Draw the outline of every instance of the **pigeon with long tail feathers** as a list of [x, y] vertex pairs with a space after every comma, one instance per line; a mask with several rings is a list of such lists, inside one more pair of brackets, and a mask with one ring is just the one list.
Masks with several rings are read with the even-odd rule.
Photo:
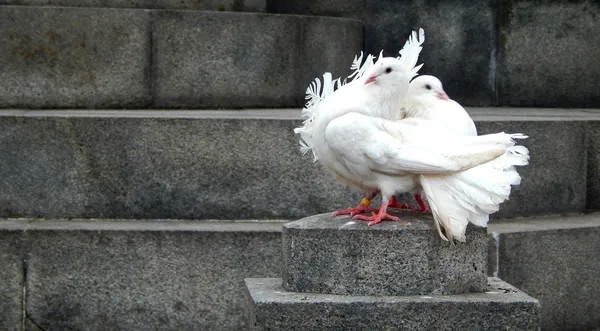
[[387, 213], [387, 207], [392, 196], [396, 193], [412, 192], [420, 186], [420, 182], [428, 183], [423, 177], [446, 177], [494, 160], [508, 153], [516, 159], [522, 158], [522, 146], [515, 146], [514, 139], [526, 138], [519, 134], [510, 135], [503, 133], [471, 137], [444, 134], [437, 129], [422, 125], [409, 124], [384, 118], [401, 109], [408, 89], [410, 73], [397, 58], [380, 58], [369, 71], [366, 79], [360, 84], [354, 82], [342, 86], [316, 105], [312, 125], [312, 148], [319, 161], [338, 181], [368, 192], [382, 192], [382, 203], [377, 214], [369, 216], [359, 215], [354, 217], [370, 221], [369, 225], [377, 224], [384, 219], [399, 220]]
[[[323, 76], [323, 85], [317, 77], [306, 90], [306, 96], [307, 102], [305, 107], [302, 112], [302, 116], [304, 119], [303, 126], [294, 130], [301, 135], [301, 150], [304, 154], [311, 150], [316, 162], [319, 158], [313, 147], [313, 141], [312, 137], [313, 125], [317, 112], [321, 109], [318, 105], [335, 91], [343, 87], [363, 84], [368, 79], [366, 73], [371, 71], [374, 65], [375, 57], [372, 55], [367, 55], [363, 63], [363, 53], [361, 52], [360, 56], [355, 56], [351, 68], [354, 72], [342, 81], [339, 79], [333, 80], [331, 74], [327, 72]], [[413, 31], [407, 40], [403, 48], [399, 51], [400, 57], [398, 57], [399, 62], [408, 72], [408, 80], [416, 75], [422, 64], [417, 66], [418, 57], [425, 39], [423, 29], [419, 29], [419, 32]], [[333, 214], [338, 215], [350, 214], [353, 216], [365, 211], [375, 211], [375, 209], [369, 207], [371, 200], [380, 192], [377, 190], [373, 190], [364, 197], [359, 205], [355, 207], [337, 211]], [[373, 114], [391, 120], [395, 120], [400, 119], [402, 114], [398, 108], [385, 113]], [[393, 196], [389, 206], [408, 209], [414, 209], [406, 204], [401, 205], [397, 203], [395, 196]], [[428, 210], [419, 195], [415, 193], [415, 197], [421, 207], [422, 211]], [[405, 95], [406, 89], [399, 91], [400, 95]], [[382, 59], [382, 53], [380, 53], [378, 61]], [[402, 106], [402, 100], [399, 100], [399, 105]]]
[[[469, 222], [482, 227], [486, 227], [489, 220], [489, 215], [499, 210], [500, 203], [508, 200], [511, 190], [511, 186], [520, 184], [521, 178], [514, 167], [528, 165], [529, 155], [528, 150], [522, 146], [518, 146], [518, 152], [505, 154], [492, 161], [467, 170], [446, 176], [436, 176], [420, 175], [418, 180], [429, 202], [437, 229], [441, 238], [445, 240], [465, 241], [466, 228]], [[474, 122], [462, 106], [449, 98], [443, 88], [441, 81], [437, 77], [424, 75], [416, 78], [411, 82], [403, 112], [406, 119], [402, 122], [440, 129], [445, 132], [461, 136], [477, 136], [477, 132]], [[443, 227], [445, 234], [440, 231]]]

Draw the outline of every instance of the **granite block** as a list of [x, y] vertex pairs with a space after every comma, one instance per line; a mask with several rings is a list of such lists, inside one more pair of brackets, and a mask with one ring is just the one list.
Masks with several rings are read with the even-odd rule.
[[11, 231], [4, 231], [0, 228], [0, 330], [13, 331], [22, 331], [23, 306], [22, 308], [24, 278], [25, 270], [21, 255], [21, 239], [19, 233]]
[[588, 136], [587, 145], [587, 203], [586, 205], [587, 209], [600, 210], [600, 121], [597, 121], [588, 123], [588, 128], [587, 132]]
[[444, 83], [444, 88], [451, 98], [466, 106], [487, 106], [496, 104], [496, 35], [495, 31], [496, 1], [488, 0], [472, 2], [466, 1], [407, 1], [385, 0], [365, 0], [365, 31], [366, 49], [369, 53], [376, 54], [383, 50], [386, 55], [397, 56], [411, 31], [423, 28], [425, 32], [425, 41], [418, 63], [425, 63], [419, 73], [436, 75]]
[[[357, 205], [364, 193], [354, 192], [338, 183], [310, 156], [301, 154], [293, 129], [299, 125], [299, 110], [264, 110], [197, 111], [127, 111], [123, 110], [107, 111], [0, 111], [0, 154], [0, 176], [4, 182], [0, 187], [0, 217], [89, 218], [274, 219], [295, 219]], [[530, 149], [532, 157], [530, 166], [518, 168], [524, 179], [520, 186], [514, 188], [510, 198], [492, 218], [534, 215], [544, 213], [585, 211], [586, 178], [586, 120], [559, 121], [544, 115], [540, 118], [496, 115], [476, 122], [480, 133], [501, 132], [523, 132], [531, 137], [521, 142]], [[493, 109], [490, 113], [503, 114], [507, 111]]]
[[397, 297], [346, 296], [326, 294], [311, 294], [288, 292], [281, 287], [281, 279], [245, 279], [248, 289], [246, 314], [251, 330], [258, 331], [269, 330], [273, 331], [312, 330], [342, 331], [363, 330], [510, 330], [539, 330], [539, 314], [540, 306], [538, 301], [510, 285], [496, 278], [489, 278], [487, 292], [445, 296], [427, 296]]
[[247, 277], [273, 277], [279, 273], [281, 253], [280, 223], [256, 223], [186, 222], [161, 221], [143, 222], [119, 221], [79, 221], [16, 220], [0, 222], [0, 226], [27, 228], [22, 233], [28, 255], [27, 290], [26, 304], [28, 319], [44, 330], [247, 330], [244, 317], [244, 290], [243, 279]]
[[100, 7], [123, 8], [138, 8], [161, 9], [202, 10], [231, 11], [257, 11], [264, 12], [266, 7], [265, 0], [168, 0], [0, 0], [0, 5], [39, 6], [54, 6], [77, 7]]
[[368, 226], [365, 222], [353, 220], [350, 216], [331, 216], [331, 213], [313, 216], [285, 224], [283, 228], [283, 286], [287, 291], [347, 295], [364, 295], [387, 296], [458, 294], [484, 291], [487, 287], [487, 237], [485, 228], [469, 226], [466, 235], [466, 242], [453, 245], [441, 239], [435, 229], [431, 215], [390, 209], [390, 213], [399, 216], [401, 220], [409, 223], [384, 221], [375, 226]]
[[488, 259], [487, 264], [487, 275], [491, 277], [493, 276], [497, 276], [498, 270], [498, 247], [497, 236], [493, 232], [488, 235], [488, 251], [487, 255]]
[[0, 166], [0, 175], [4, 184], [0, 186], [0, 217], [83, 218], [114, 218], [225, 219], [295, 219], [357, 204], [362, 195], [339, 184], [318, 164], [313, 164], [311, 158], [301, 154], [293, 128], [299, 126], [300, 121], [236, 116], [206, 115], [194, 111], [187, 118], [170, 111], [155, 113], [142, 111], [140, 116], [132, 117], [135, 112], [114, 111], [108, 116], [85, 110], [83, 115], [69, 116], [70, 112], [59, 112], [47, 117], [48, 112], [39, 112], [40, 116], [0, 116]]
[[587, 126], [585, 121], [509, 121], [489, 121], [475, 122], [480, 135], [499, 132], [524, 133], [530, 138], [518, 142], [529, 148], [531, 157], [529, 165], [524, 167], [518, 167], [518, 171], [522, 178], [521, 185], [512, 188], [510, 199], [501, 205], [500, 211], [491, 217], [498, 218], [569, 212], [581, 212], [585, 210], [586, 192], [586, 136]]
[[267, 0], [266, 2], [267, 12], [272, 13], [292, 14], [303, 15], [327, 16], [336, 17], [347, 17], [351, 18], [362, 19], [364, 14], [364, 0]]
[[154, 97], [153, 106], [173, 108], [270, 107], [304, 106], [304, 92], [313, 79], [321, 76], [324, 71], [331, 71], [336, 76], [348, 75], [353, 56], [362, 49], [363, 34], [361, 21], [349, 19], [307, 16], [248, 13], [228, 13], [177, 11], [160, 11], [154, 13], [153, 34], [153, 76]]
[[[499, 268], [498, 277], [506, 281], [539, 300], [541, 305], [542, 330], [594, 330], [600, 328], [600, 254], [600, 215], [596, 215], [583, 226], [567, 227], [568, 223], [578, 220], [562, 217], [554, 220], [539, 217], [536, 225], [526, 230], [511, 230], [510, 226], [496, 225], [489, 230], [498, 231], [499, 240], [498, 253]], [[551, 225], [558, 222], [558, 226]]]
[[81, 108], [146, 107], [150, 105], [150, 16], [148, 11], [120, 9], [0, 6], [0, 101], [0, 108], [16, 107], [29, 108]]
[[547, 0], [517, 0], [500, 2], [498, 27], [499, 31], [499, 43], [498, 88], [499, 102], [504, 105], [520, 106], [575, 107], [600, 107], [600, 92], [598, 81], [600, 70], [598, 63], [600, 56], [600, 2], [592, 0], [558, 1]]

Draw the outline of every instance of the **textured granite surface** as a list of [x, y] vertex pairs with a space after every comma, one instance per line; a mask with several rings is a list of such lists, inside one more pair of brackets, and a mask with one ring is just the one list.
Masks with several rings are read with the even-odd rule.
[[587, 202], [586, 207], [589, 209], [600, 210], [600, 121], [595, 122], [588, 123], [587, 150]]
[[[0, 111], [0, 154], [7, 156], [0, 159], [0, 176], [6, 185], [0, 185], [0, 217], [88, 218], [134, 218], [235, 219], [263, 218], [295, 219], [357, 205], [362, 194], [350, 190], [339, 184], [309, 155], [301, 155], [293, 128], [299, 125], [298, 111], [187, 111], [83, 111], [46, 112]], [[586, 205], [586, 137], [588, 127], [585, 116], [565, 122], [558, 120], [564, 117], [534, 116], [482, 116], [482, 122], [475, 118], [480, 133], [499, 132], [520, 132], [530, 135], [522, 143], [531, 150], [530, 166], [518, 168], [523, 178], [521, 185], [513, 189], [510, 200], [503, 204], [494, 218], [583, 211]], [[491, 109], [489, 113], [503, 113]]]
[[360, 21], [338, 18], [289, 15], [271, 15], [251, 13], [226, 13], [179, 11], [155, 11], [152, 31], [153, 57], [153, 106], [170, 108], [271, 107], [304, 106], [305, 89], [315, 77], [320, 77], [324, 71], [331, 71], [335, 77], [347, 75], [354, 55], [361, 50], [363, 39], [362, 25]]
[[425, 63], [419, 73], [436, 75], [443, 82], [445, 90], [451, 98], [464, 105], [477, 106], [496, 104], [495, 74], [496, 70], [496, 35], [495, 31], [496, 1], [491, 0], [473, 1], [407, 1], [385, 0], [365, 0], [365, 33], [366, 49], [369, 53], [376, 54], [383, 50], [386, 55], [397, 56], [411, 31], [423, 28], [425, 33], [425, 41], [418, 63]]
[[359, 19], [363, 19], [365, 4], [365, 0], [267, 0], [266, 2], [267, 12], [272, 13], [325, 16], [340, 17], [347, 17]]
[[434, 228], [432, 215], [390, 209], [391, 213], [400, 217], [403, 222], [384, 221], [374, 226], [368, 226], [364, 221], [354, 220], [349, 216], [333, 216], [329, 213], [313, 216], [285, 224], [283, 228], [283, 286], [287, 291], [351, 295], [412, 295], [457, 294], [484, 291], [487, 285], [487, 242], [486, 229], [470, 226], [467, 231], [466, 242], [453, 245], [441, 239]]
[[149, 37], [151, 23], [149, 11], [120, 9], [0, 6], [0, 82], [0, 108], [14, 107], [33, 108], [63, 108], [67, 107], [82, 108], [143, 107], [150, 106], [151, 91], [150, 56], [151, 47]]
[[259, 119], [227, 119], [75, 117], [0, 117], [0, 155], [0, 174], [5, 184], [0, 186], [0, 217], [84, 218], [134, 218], [215, 219], [297, 219], [308, 215], [358, 204], [361, 193], [353, 193], [336, 182], [319, 164], [313, 164], [310, 157], [301, 155], [293, 129], [300, 121], [263, 120]]
[[[278, 275], [281, 263], [281, 223], [241, 223], [150, 221], [146, 222], [100, 221], [78, 221], [64, 222], [16, 220], [0, 222], [0, 227], [11, 231], [0, 230], [0, 249], [5, 242], [10, 247], [22, 240], [27, 267], [27, 286], [26, 309], [31, 324], [36, 324], [44, 330], [241, 330], [247, 328], [244, 316], [244, 294], [243, 279], [247, 277], [273, 277]], [[9, 300], [19, 300], [20, 287], [18, 292], [9, 293]], [[3, 300], [0, 307], [9, 304], [8, 309], [19, 306]], [[0, 298], [7, 288], [3, 283], [0, 287]], [[19, 237], [6, 236], [19, 232]]]
[[313, 79], [327, 70], [338, 76], [347, 75], [354, 55], [360, 51], [363, 43], [362, 23], [354, 19], [274, 14], [178, 10], [143, 10], [117, 8], [28, 6], [0, 6], [0, 62], [0, 108], [136, 108], [163, 107], [170, 108], [271, 107], [304, 106], [304, 92]]
[[123, 8], [140, 8], [163, 9], [205, 10], [228, 11], [265, 11], [266, 4], [264, 0], [0, 0], [0, 5], [39, 6], [58, 6], [81, 7], [100, 7]]
[[466, 330], [539, 330], [539, 302], [533, 298], [497, 278], [488, 278], [488, 292], [446, 296], [380, 297], [360, 296], [345, 296], [325, 294], [310, 294], [287, 292], [281, 286], [281, 279], [245, 279], [248, 290], [248, 300], [246, 313], [251, 330], [289, 331], [294, 330], [326, 330], [330, 331], [345, 330]]
[[21, 256], [21, 238], [19, 234], [11, 231], [5, 231], [0, 228], [0, 330], [13, 331], [21, 331], [22, 327], [23, 309], [22, 310], [23, 288], [25, 271]]
[[588, 130], [587, 124], [582, 121], [570, 121], [566, 122], [556, 121], [488, 121], [484, 122], [476, 122], [479, 134], [484, 134], [500, 132], [523, 133], [530, 137], [518, 143], [529, 148], [531, 157], [529, 165], [524, 167], [518, 167], [518, 171], [522, 178], [521, 184], [513, 189], [509, 200], [501, 205], [500, 211], [491, 217], [496, 218], [568, 212], [581, 212], [585, 210], [586, 190], [586, 137]]
[[553, 226], [553, 223], [570, 223], [578, 220], [564, 217], [552, 219], [539, 217], [536, 224], [523, 231], [516, 229], [511, 230], [510, 226], [495, 225], [489, 229], [498, 232], [498, 277], [506, 281], [539, 300], [541, 305], [542, 330], [597, 330], [600, 326], [600, 245], [600, 214], [587, 216], [587, 224], [576, 225], [572, 228]]
[[598, 62], [600, 55], [600, 2], [592, 0], [558, 1], [547, 0], [517, 0], [500, 2], [498, 19], [499, 35], [499, 59], [498, 64], [499, 102], [503, 105], [521, 106], [576, 107], [600, 107], [600, 90], [598, 80], [600, 69]]

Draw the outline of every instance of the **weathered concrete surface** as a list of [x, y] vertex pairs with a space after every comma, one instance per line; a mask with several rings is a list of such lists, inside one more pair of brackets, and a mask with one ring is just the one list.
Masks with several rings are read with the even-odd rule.
[[[41, 232], [50, 233], [47, 241], [60, 236], [66, 242], [46, 243], [34, 252], [42, 251], [40, 257], [31, 259], [33, 251], [22, 251], [34, 263], [34, 267], [57, 271], [48, 283], [65, 287], [65, 293], [46, 299], [54, 306], [76, 295], [67, 291], [71, 283], [85, 286], [86, 281], [99, 280], [98, 284], [84, 290], [83, 297], [71, 302], [84, 302], [82, 311], [76, 312], [77, 321], [88, 320], [82, 315], [93, 310], [93, 304], [109, 296], [104, 291], [119, 284], [126, 287], [117, 291], [120, 297], [134, 294], [135, 286], [148, 288], [157, 287], [156, 291], [144, 289], [146, 293], [169, 292], [169, 286], [178, 287], [180, 274], [183, 284], [193, 283], [192, 275], [207, 274], [195, 283], [206, 284], [214, 281], [211, 287], [185, 285], [182, 291], [191, 288], [200, 298], [188, 299], [185, 303], [198, 301], [197, 306], [207, 310], [198, 315], [206, 316], [206, 330], [219, 329], [217, 324], [231, 319], [234, 331], [241, 327], [242, 304], [236, 304], [243, 286], [234, 287], [236, 275], [219, 282], [225, 274], [239, 272], [239, 277], [279, 277], [281, 263], [281, 223], [272, 225], [243, 222], [175, 222], [154, 221], [114, 222], [105, 221], [1, 220], [0, 225], [0, 265], [13, 260], [12, 252], [20, 241], [25, 241], [30, 246], [37, 244], [32, 239], [44, 236]], [[513, 276], [531, 296], [542, 294], [544, 325], [557, 325], [556, 329], [572, 328], [582, 330], [597, 329], [599, 299], [598, 280], [597, 240], [600, 214], [524, 218], [491, 222], [488, 231], [503, 236], [522, 234], [521, 245], [511, 238], [511, 259], [500, 260], [514, 264], [519, 274]], [[20, 291], [7, 290], [11, 283], [0, 277], [0, 297], [4, 295], [0, 304], [0, 322], [9, 321], [1, 314], [11, 310], [19, 312], [17, 322], [20, 326]], [[234, 271], [239, 260], [229, 255], [240, 254], [249, 268], [262, 268], [251, 264], [261, 263], [268, 271], [247, 276], [241, 271]], [[180, 239], [177, 252], [186, 251], [177, 262], [167, 262], [170, 255], [166, 250], [173, 246], [177, 235]], [[140, 273], [127, 272], [125, 261], [141, 259], [131, 265], [158, 278], [146, 277], [144, 283], [139, 279], [145, 277]], [[206, 308], [214, 297], [230, 297], [212, 309]], [[167, 285], [161, 281], [171, 274], [166, 269], [172, 267], [178, 275]], [[125, 301], [115, 297], [111, 304], [122, 305], [108, 310], [117, 312]], [[163, 247], [154, 260], [150, 258], [151, 248], [159, 247]], [[59, 283], [58, 278], [71, 276], [76, 271], [82, 275]], [[544, 238], [536, 237], [536, 233], [545, 232], [557, 234]], [[116, 247], [125, 237], [134, 238], [120, 248]], [[92, 232], [97, 234], [98, 242], [85, 242], [86, 238], [92, 238]], [[81, 262], [65, 267], [65, 258]], [[46, 287], [37, 285], [28, 291], [46, 291]], [[148, 307], [147, 320], [157, 319]], [[138, 304], [143, 307], [147, 302], [148, 293]], [[224, 253], [221, 261], [215, 262], [220, 251]], [[13, 330], [0, 323], [0, 330]], [[95, 256], [108, 253], [97, 262]], [[183, 320], [182, 313], [177, 313], [177, 321]], [[27, 237], [30, 232], [40, 232], [33, 237]], [[85, 249], [91, 257], [84, 260]], [[169, 330], [164, 324], [156, 329]], [[164, 303], [155, 303], [147, 307], [160, 306]], [[191, 232], [205, 233], [196, 237]], [[34, 329], [30, 322], [26, 330]], [[534, 254], [537, 261], [530, 262]], [[247, 266], [244, 261], [239, 270]], [[503, 264], [507, 271], [510, 264]], [[74, 323], [70, 318], [65, 324]], [[224, 235], [232, 231], [238, 234]], [[6, 277], [0, 268], [1, 277]], [[51, 329], [69, 329], [59, 327]], [[113, 266], [102, 269], [106, 265]]]
[[295, 14], [302, 15], [330, 16], [335, 17], [347, 17], [359, 19], [363, 19], [365, 4], [365, 0], [267, 0], [266, 6], [269, 13]]
[[600, 56], [600, 2], [592, 0], [558, 1], [517, 0], [501, 2], [498, 17], [500, 57], [498, 62], [499, 102], [503, 105], [522, 106], [575, 107], [600, 107], [600, 92], [598, 81], [600, 70], [598, 63]]
[[161, 9], [205, 10], [230, 11], [265, 11], [266, 4], [264, 0], [169, 0], [0, 0], [0, 5], [39, 6], [56, 6], [79, 7], [100, 7], [123, 8], [138, 8]]
[[500, 132], [523, 133], [530, 137], [518, 143], [529, 148], [531, 157], [529, 165], [524, 167], [518, 167], [518, 171], [522, 178], [520, 186], [514, 187], [509, 200], [501, 205], [500, 211], [491, 217], [496, 218], [567, 212], [584, 211], [586, 207], [586, 157], [587, 149], [586, 144], [587, 126], [585, 122], [579, 121], [562, 122], [556, 121], [522, 121], [516, 120], [500, 122], [490, 121], [476, 123], [479, 134], [484, 134]]
[[[247, 277], [271, 277], [279, 275], [281, 248], [280, 223], [175, 222], [171, 221], [136, 222], [126, 221], [54, 221], [0, 220], [0, 228], [19, 230], [27, 254], [27, 313], [30, 319], [45, 330], [245, 330], [243, 279]], [[0, 231], [0, 242], [5, 242], [6, 231]], [[18, 298], [15, 293], [10, 299]]]
[[440, 78], [448, 95], [463, 105], [476, 106], [488, 106], [496, 104], [495, 74], [496, 66], [496, 35], [495, 31], [496, 1], [490, 0], [472, 2], [468, 1], [408, 1], [386, 0], [365, 0], [365, 36], [367, 53], [378, 54], [383, 49], [386, 55], [397, 56], [411, 31], [423, 28], [425, 32], [425, 41], [418, 63], [425, 63], [419, 74], [432, 74]]
[[18, 331], [22, 330], [22, 323], [23, 311], [22, 307], [24, 275], [24, 271], [23, 262], [21, 256], [21, 238], [19, 234], [12, 231], [7, 231], [0, 229], [0, 330], [14, 331]]
[[498, 277], [508, 282], [539, 300], [541, 304], [542, 330], [594, 330], [600, 328], [600, 254], [600, 213], [581, 216], [539, 217], [518, 222], [511, 221], [492, 223], [488, 231], [496, 233], [498, 249]]
[[431, 215], [389, 209], [391, 213], [407, 223], [385, 221], [375, 226], [368, 226], [365, 222], [354, 220], [349, 216], [331, 216], [331, 213], [313, 216], [285, 224], [283, 228], [283, 286], [286, 290], [296, 292], [325, 293], [344, 295], [371, 295], [382, 296], [458, 294], [484, 291], [487, 287], [487, 240], [486, 229], [470, 226], [467, 231], [467, 242], [454, 245], [441, 240], [434, 226]]
[[[275, 219], [295, 219], [357, 205], [362, 193], [351, 191], [335, 181], [310, 155], [301, 155], [293, 128], [300, 124], [299, 110], [281, 110], [267, 109], [240, 111], [19, 111], [0, 111], [0, 156], [0, 177], [5, 182], [0, 187], [0, 217], [84, 218]], [[586, 170], [586, 121], [595, 118], [570, 109], [551, 116], [542, 111], [542, 117], [518, 115], [519, 111], [502, 116], [507, 111], [492, 109], [474, 116], [480, 132], [523, 132], [531, 137], [521, 142], [530, 148], [532, 158], [529, 166], [518, 168], [523, 178], [522, 184], [514, 189], [510, 200], [502, 205], [495, 218], [558, 212], [584, 211], [586, 187], [584, 174]]]
[[0, 108], [14, 107], [35, 108], [70, 108], [148, 107], [150, 103], [150, 15], [149, 11], [120, 9], [0, 6], [0, 91]]
[[587, 151], [587, 202], [586, 207], [589, 209], [600, 210], [600, 121], [596, 122], [592, 122], [588, 124]]
[[539, 330], [539, 301], [496, 278], [489, 278], [488, 292], [446, 296], [390, 297], [348, 296], [286, 292], [281, 286], [281, 279], [245, 279], [248, 290], [248, 307], [246, 313], [252, 330], [326, 330], [330, 331], [345, 330], [508, 330]]
[[0, 175], [5, 184], [0, 186], [0, 215], [5, 217], [82, 218], [138, 218], [215, 219], [293, 219], [355, 204], [360, 200], [360, 193], [353, 194], [335, 181], [320, 165], [312, 163], [312, 159], [301, 155], [293, 130], [301, 121], [250, 119], [198, 119], [166, 117], [164, 113], [158, 118], [95, 117], [0, 117], [0, 166]]
[[361, 21], [337, 18], [289, 15], [271, 15], [252, 13], [226, 13], [179, 11], [160, 11], [154, 13], [153, 32], [153, 85], [154, 97], [153, 106], [170, 108], [275, 107], [304, 106], [304, 92], [313, 79], [328, 70], [336, 77], [348, 74], [350, 65], [355, 54], [362, 50], [363, 34]]

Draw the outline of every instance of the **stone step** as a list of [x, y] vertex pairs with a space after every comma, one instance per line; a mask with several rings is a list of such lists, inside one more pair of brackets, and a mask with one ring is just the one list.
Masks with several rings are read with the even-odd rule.
[[[69, 329], [97, 331], [115, 328], [154, 330], [238, 330], [248, 328], [244, 314], [245, 278], [281, 277], [282, 259], [282, 221], [239, 221], [105, 220], [0, 219], [0, 330], [21, 330], [23, 316], [46, 330], [64, 330]], [[566, 329], [593, 330], [600, 327], [600, 255], [596, 253], [600, 228], [600, 213], [583, 215], [539, 217], [492, 221], [488, 230], [491, 241], [489, 257], [493, 273], [509, 282], [541, 301], [543, 330], [562, 330]]]
[[[61, 111], [34, 111], [8, 110], [0, 111], [0, 174], [0, 217], [171, 219], [286, 219], [293, 220], [358, 204], [362, 195], [336, 183], [320, 164], [313, 164], [311, 156], [301, 154], [293, 128], [300, 126], [299, 110], [269, 110], [234, 111]], [[523, 177], [522, 185], [514, 189], [510, 200], [503, 204], [495, 218], [569, 212], [580, 212], [586, 210], [586, 194], [589, 207], [597, 207], [600, 196], [599, 174], [600, 154], [596, 148], [600, 143], [596, 134], [600, 112], [579, 110], [490, 109], [471, 109], [480, 133], [504, 131], [526, 133], [531, 137], [522, 143], [530, 149], [532, 158], [529, 166], [519, 170]]]
[[288, 291], [297, 292], [363, 296], [399, 296], [460, 294], [485, 291], [487, 287], [487, 236], [485, 228], [469, 227], [466, 236], [467, 242], [453, 245], [441, 240], [434, 226], [431, 215], [404, 211], [389, 211], [393, 215], [400, 217], [402, 222], [383, 222], [375, 226], [368, 226], [366, 222], [353, 220], [350, 216], [331, 216], [331, 213], [312, 216], [283, 225], [283, 288]]
[[95, 0], [0, 0], [0, 5], [31, 6], [47, 6], [78, 7], [93, 7], [116, 8], [157, 9], [184, 10], [201, 10], [224, 11], [264, 12], [266, 8], [266, 0], [188, 0], [184, 1], [178, 0], [104, 0], [101, 1]]
[[[383, 49], [385, 55], [396, 55], [398, 50], [398, 40], [404, 40], [409, 31], [422, 27], [427, 37], [419, 60], [426, 63], [419, 73], [436, 75], [441, 79], [448, 95], [464, 104], [473, 106], [560, 107], [600, 107], [600, 94], [597, 79], [600, 74], [600, 66], [597, 60], [600, 56], [600, 2], [587, 0], [565, 1], [533, 1], [529, 0], [461, 2], [431, 1], [365, 0], [365, 31], [366, 51], [377, 54]], [[576, 16], [578, 24], [571, 24]]]
[[343, 17], [347, 17], [359, 19], [363, 19], [364, 15], [365, 4], [365, 0], [266, 0], [266, 7], [268, 12], [273, 13], [308, 15]]
[[155, 220], [146, 222], [119, 220], [90, 220], [68, 221], [44, 220], [0, 220], [0, 330], [20, 330], [23, 317], [44, 330], [245, 330], [243, 279], [247, 277], [276, 277], [280, 275], [281, 255], [281, 222], [192, 222]]
[[248, 290], [248, 306], [246, 314], [249, 320], [250, 330], [258, 331], [269, 330], [273, 331], [294, 330], [325, 330], [329, 331], [346, 330], [505, 330], [539, 330], [540, 322], [539, 314], [540, 306], [538, 301], [510, 285], [496, 278], [489, 278], [487, 292], [442, 296], [350, 296], [289, 292], [281, 287], [281, 279], [267, 278], [245, 279]]
[[191, 108], [296, 107], [304, 105], [304, 92], [311, 81], [328, 69], [338, 76], [347, 75], [353, 58], [363, 46], [363, 24], [354, 19], [308, 16], [229, 12], [80, 7], [20, 6], [0, 6], [0, 63], [5, 64], [0, 71], [0, 108], [18, 107], [23, 108]]
[[490, 224], [488, 231], [490, 235], [490, 251], [489, 255], [492, 274], [512, 284], [540, 301], [542, 308], [542, 330], [554, 331], [565, 330], [600, 330], [600, 213], [592, 213], [587, 215], [537, 217], [519, 220], [504, 220]]

